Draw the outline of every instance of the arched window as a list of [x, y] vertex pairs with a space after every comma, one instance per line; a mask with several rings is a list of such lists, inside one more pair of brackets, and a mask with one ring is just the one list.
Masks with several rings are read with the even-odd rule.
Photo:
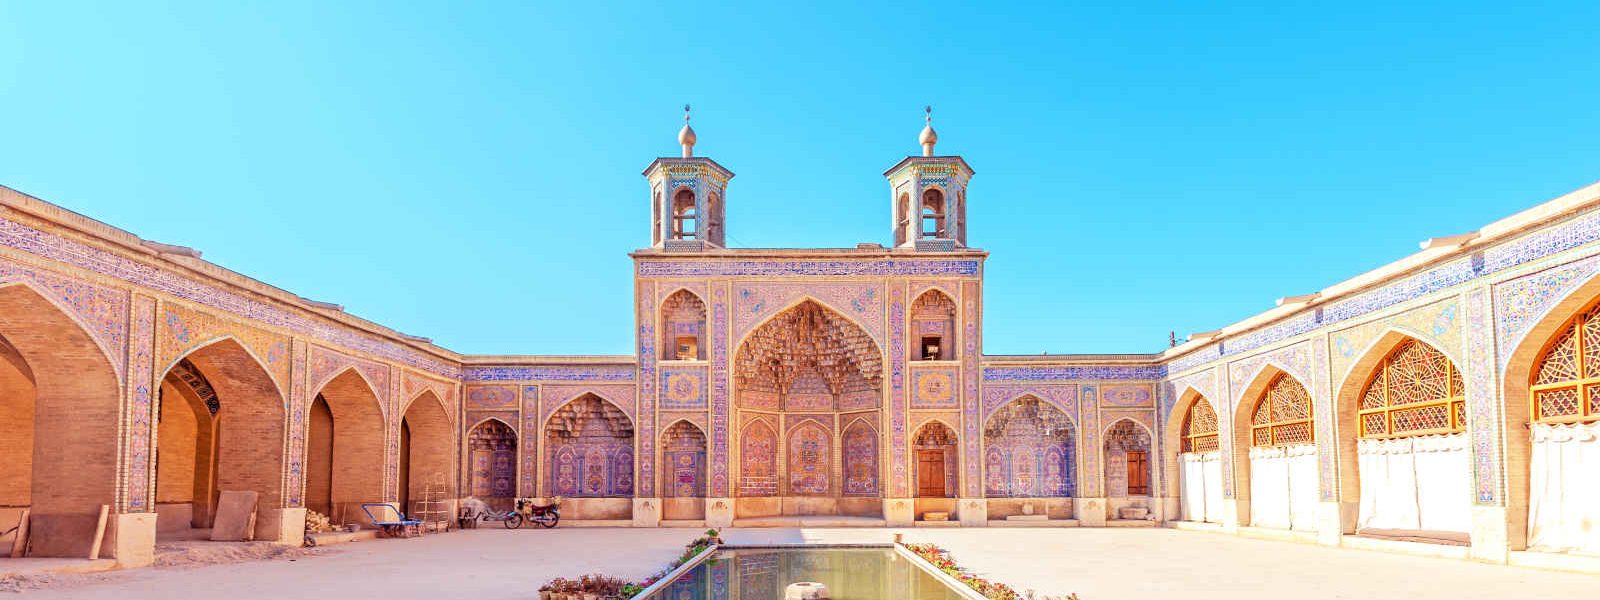
[[1397, 346], [1382, 361], [1364, 390], [1359, 411], [1360, 438], [1393, 438], [1461, 432], [1465, 427], [1465, 402], [1461, 374], [1443, 353], [1423, 343], [1408, 339]]
[[1281, 372], [1269, 384], [1255, 408], [1252, 418], [1252, 445], [1258, 447], [1283, 446], [1310, 443], [1314, 440], [1312, 402], [1311, 396], [1302, 384]]
[[955, 302], [939, 290], [930, 290], [917, 298], [912, 307], [911, 313], [913, 339], [919, 343], [920, 350], [911, 359], [916, 360], [953, 360], [957, 359], [956, 348], [956, 321], [957, 311]]
[[1217, 414], [1204, 397], [1196, 399], [1186, 413], [1182, 431], [1182, 452], [1208, 452], [1218, 450], [1219, 446]]
[[902, 192], [898, 198], [895, 210], [894, 245], [899, 246], [906, 243], [912, 217], [911, 200], [909, 194]]
[[921, 208], [921, 220], [922, 224], [921, 233], [921, 238], [945, 238], [946, 219], [943, 193], [937, 189], [929, 189], [923, 192]]
[[697, 211], [696, 200], [694, 192], [684, 187], [675, 192], [672, 203], [672, 239], [697, 239]]
[[1600, 420], [1600, 307], [1595, 307], [1581, 313], [1562, 329], [1536, 362], [1531, 389], [1532, 397], [1531, 416], [1534, 421], [1548, 423], [1570, 423]]
[[705, 360], [706, 307], [702, 300], [692, 292], [682, 289], [674, 293], [663, 302], [661, 312], [661, 339], [659, 352], [661, 360]]

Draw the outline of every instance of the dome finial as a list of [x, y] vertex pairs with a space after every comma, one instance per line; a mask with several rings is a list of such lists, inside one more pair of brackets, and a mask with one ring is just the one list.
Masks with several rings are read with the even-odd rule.
[[684, 104], [684, 118], [685, 124], [678, 134], [678, 140], [682, 148], [682, 158], [689, 158], [693, 156], [693, 147], [697, 140], [696, 134], [689, 124], [691, 106], [688, 104]]
[[918, 138], [923, 150], [923, 156], [928, 157], [934, 156], [934, 147], [938, 140], [937, 134], [931, 125], [931, 106], [924, 106], [925, 114], [925, 126]]

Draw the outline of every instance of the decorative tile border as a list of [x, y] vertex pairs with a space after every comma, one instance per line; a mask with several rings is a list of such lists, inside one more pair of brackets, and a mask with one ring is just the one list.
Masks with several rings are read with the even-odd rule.
[[[1521, 237], [1445, 263], [1350, 298], [1334, 302], [1235, 338], [1226, 339], [1169, 362], [1168, 367], [1171, 372], [1180, 372], [1223, 357], [1243, 353], [1335, 323], [1362, 316], [1388, 307], [1507, 270], [1548, 256], [1600, 240], [1600, 211], [1592, 210], [1567, 221], [1532, 232]], [[1514, 315], [1524, 311], [1510, 311]]]
[[153, 388], [155, 384], [154, 343], [155, 299], [135, 294], [132, 304], [129, 337], [128, 395], [125, 462], [123, 469], [126, 485], [121, 512], [148, 512], [153, 510], [155, 484], [152, 452], [155, 443], [156, 403]]
[[42, 295], [57, 302], [75, 317], [105, 354], [118, 376], [126, 374], [127, 358], [123, 350], [127, 334], [129, 301], [127, 292], [107, 288], [26, 266], [20, 263], [0, 259], [0, 285], [16, 282], [24, 282]]
[[598, 365], [594, 366], [572, 365], [548, 366], [532, 365], [530, 366], [501, 366], [467, 367], [462, 370], [461, 377], [462, 382], [509, 381], [635, 381], [636, 366], [628, 365]]
[[736, 283], [733, 292], [733, 340], [739, 341], [758, 324], [801, 298], [809, 298], [862, 325], [875, 342], [882, 344], [885, 332], [883, 302], [883, 292], [879, 283], [814, 282], [810, 283], [750, 283]]
[[164, 269], [135, 261], [102, 249], [32, 228], [12, 220], [0, 218], [0, 246], [14, 249], [173, 296], [250, 320], [288, 329], [316, 339], [368, 354], [393, 360], [421, 370], [453, 378], [460, 376], [454, 365], [417, 351], [404, 344], [383, 339], [333, 324], [309, 314], [289, 310], [193, 280]]
[[824, 260], [797, 259], [793, 260], [697, 260], [649, 259], [636, 261], [636, 276], [643, 278], [674, 277], [804, 276], [972, 276], [980, 274], [982, 261], [978, 259], [907, 259]]
[[1151, 366], [1065, 366], [1009, 367], [987, 366], [982, 367], [983, 381], [1055, 381], [1078, 380], [1156, 380], [1166, 376], [1167, 370], [1162, 365]]

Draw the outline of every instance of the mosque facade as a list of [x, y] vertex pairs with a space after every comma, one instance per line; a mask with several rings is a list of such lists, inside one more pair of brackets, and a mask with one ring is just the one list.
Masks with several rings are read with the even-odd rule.
[[467, 356], [213, 265], [191, 249], [150, 241], [8, 188], [0, 189], [0, 453], [0, 531], [26, 521], [28, 556], [83, 556], [93, 544], [106, 506], [102, 554], [129, 565], [148, 564], [156, 540], [214, 526], [222, 491], [255, 493], [254, 538], [300, 543], [307, 511], [359, 522], [363, 502], [394, 502], [409, 511], [448, 514], [467, 496], [505, 508], [517, 497], [562, 497], [564, 520], [616, 526], [893, 526], [1176, 527], [1358, 547], [1427, 546], [1426, 552], [1503, 563], [1534, 556], [1600, 556], [1600, 183], [1467, 232], [1426, 239], [1418, 253], [1321, 290], [1284, 297], [1270, 310], [1150, 355], [983, 355], [985, 252], [968, 244], [966, 206], [973, 170], [961, 156], [939, 154], [931, 122], [919, 138], [922, 150], [887, 169], [886, 243], [819, 249], [729, 248], [725, 213], [733, 172], [694, 151], [695, 131], [684, 125], [679, 156], [656, 158], [643, 172], [651, 208], [647, 247], [632, 251], [635, 353], [627, 356]]

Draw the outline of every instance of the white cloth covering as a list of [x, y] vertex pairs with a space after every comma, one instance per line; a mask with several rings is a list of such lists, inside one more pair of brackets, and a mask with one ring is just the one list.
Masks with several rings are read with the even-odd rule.
[[1382, 440], [1362, 439], [1357, 442], [1360, 495], [1358, 530], [1375, 529], [1471, 532], [1470, 504], [1472, 491], [1470, 457], [1466, 433]]
[[1222, 519], [1222, 490], [1220, 454], [1217, 450], [1208, 452], [1188, 452], [1180, 454], [1181, 478], [1182, 482], [1180, 504], [1182, 520], [1220, 523]]
[[1529, 532], [1529, 547], [1539, 550], [1600, 554], [1600, 423], [1562, 425], [1532, 424], [1532, 449], [1530, 465]]
[[1318, 500], [1318, 474], [1315, 444], [1299, 444], [1285, 447], [1255, 447], [1250, 450], [1251, 508], [1251, 525], [1256, 527], [1315, 531], [1316, 527], [1316, 511]]

